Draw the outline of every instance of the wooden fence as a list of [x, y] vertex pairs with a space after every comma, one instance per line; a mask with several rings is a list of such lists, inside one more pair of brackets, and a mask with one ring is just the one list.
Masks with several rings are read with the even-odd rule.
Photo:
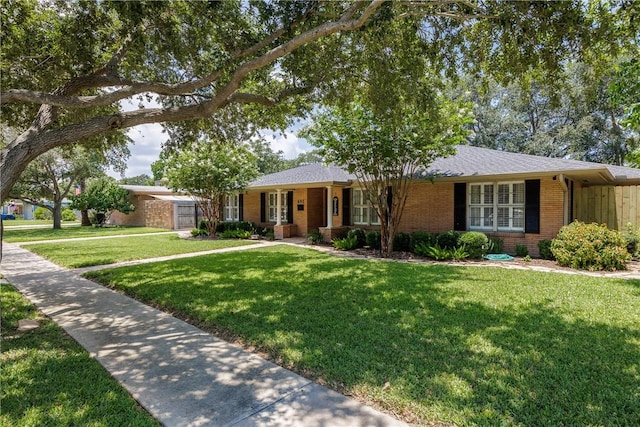
[[631, 223], [634, 228], [640, 227], [640, 186], [591, 186], [593, 187], [578, 188], [574, 190], [574, 218], [587, 223], [595, 222], [607, 224], [610, 228], [622, 231], [626, 229], [627, 224]]

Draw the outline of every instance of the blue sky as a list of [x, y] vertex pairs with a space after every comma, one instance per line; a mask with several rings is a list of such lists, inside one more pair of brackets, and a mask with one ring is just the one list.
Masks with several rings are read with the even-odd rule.
[[[158, 160], [162, 145], [168, 138], [160, 124], [145, 124], [129, 129], [128, 136], [134, 141], [129, 147], [131, 155], [127, 163], [126, 178], [144, 174], [152, 176], [150, 165], [154, 161]], [[286, 159], [292, 159], [303, 153], [314, 149], [303, 139], [299, 139], [296, 135], [303, 123], [297, 123], [283, 133], [267, 131], [260, 132], [269, 144], [274, 152], [282, 151]], [[124, 112], [139, 108], [137, 104], [130, 101], [122, 104]], [[117, 179], [121, 178], [120, 174], [110, 169], [107, 173]], [[160, 104], [144, 102], [145, 107], [156, 108]]]

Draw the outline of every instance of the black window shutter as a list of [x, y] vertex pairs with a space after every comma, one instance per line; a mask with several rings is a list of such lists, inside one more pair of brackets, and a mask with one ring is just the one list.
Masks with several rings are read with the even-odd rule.
[[466, 183], [454, 183], [454, 230], [459, 231], [466, 231], [467, 227], [466, 221], [467, 195]]
[[261, 191], [260, 196], [260, 221], [263, 223], [267, 222], [266, 221], [266, 193]]
[[239, 221], [243, 221], [243, 194], [239, 194], [239, 198], [238, 202], [239, 206]]
[[293, 222], [293, 210], [294, 212], [293, 205], [293, 191], [288, 191], [287, 194], [287, 222], [290, 224], [294, 223]]
[[525, 180], [525, 233], [538, 234], [540, 233], [540, 180]]
[[351, 225], [351, 188], [343, 188], [342, 193], [342, 225], [344, 226]]

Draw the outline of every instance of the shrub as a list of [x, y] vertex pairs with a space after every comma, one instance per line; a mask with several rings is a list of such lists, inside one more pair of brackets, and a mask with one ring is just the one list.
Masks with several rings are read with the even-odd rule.
[[73, 210], [66, 208], [68, 209], [63, 209], [61, 213], [62, 219], [64, 221], [76, 221], [77, 219], [77, 217]]
[[455, 260], [460, 261], [468, 258], [469, 254], [465, 245], [462, 245], [452, 250], [450, 250], [451, 254], [451, 257]]
[[198, 228], [196, 228], [191, 230], [191, 235], [194, 237], [202, 236], [206, 236], [208, 235], [207, 230], [205, 230]]
[[433, 259], [440, 261], [453, 259], [453, 255], [454, 249], [443, 248], [437, 244], [426, 248], [426, 256]]
[[275, 234], [273, 230], [267, 228], [264, 234], [265, 239], [272, 241], [275, 240]]
[[460, 233], [454, 230], [451, 230], [438, 234], [436, 238], [436, 242], [440, 247], [448, 249], [455, 249], [458, 244], [458, 240], [460, 236]]
[[632, 257], [638, 257], [640, 249], [640, 229], [634, 230], [633, 226], [630, 222], [627, 226], [625, 231], [623, 235], [627, 242], [627, 250]]
[[435, 236], [431, 233], [424, 231], [418, 231], [411, 234], [411, 252], [415, 253], [416, 247], [419, 244], [424, 243], [428, 246], [435, 244]]
[[51, 211], [47, 209], [42, 207], [39, 207], [35, 209], [34, 214], [34, 218], [38, 220], [51, 220], [52, 218], [52, 213]]
[[255, 232], [253, 224], [247, 221], [222, 221], [224, 222], [219, 222], [216, 228], [216, 233], [223, 233], [229, 230], [236, 230], [247, 231], [251, 233]]
[[468, 257], [475, 259], [481, 259], [486, 253], [489, 240], [487, 236], [483, 232], [471, 231], [461, 235], [458, 241], [458, 244], [465, 247]]
[[487, 245], [487, 249], [486, 253], [489, 254], [499, 254], [503, 253], [504, 249], [504, 243], [502, 239], [498, 237], [488, 237], [489, 240]]
[[395, 236], [393, 242], [393, 251], [403, 251], [407, 252], [411, 250], [411, 236], [407, 233], [402, 232], [398, 232]]
[[370, 247], [372, 249], [380, 249], [381, 247], [381, 233], [378, 231], [367, 231], [365, 234], [366, 245]]
[[346, 236], [347, 238], [351, 238], [355, 237], [357, 240], [357, 247], [361, 247], [365, 246], [366, 242], [366, 234], [364, 230], [360, 228], [353, 228], [348, 231]]
[[547, 239], [543, 240], [540, 240], [537, 245], [538, 245], [539, 252], [540, 256], [542, 259], [551, 260], [555, 260], [555, 258], [551, 250], [551, 240], [545, 240]]
[[429, 252], [432, 245], [428, 243], [424, 242], [418, 242], [414, 248], [414, 253], [417, 255], [427, 257], [429, 256]]
[[229, 239], [249, 239], [251, 236], [252, 232], [250, 231], [238, 229], [226, 229], [228, 230], [224, 230], [221, 234], [222, 238]]
[[631, 257], [627, 250], [627, 242], [620, 232], [613, 230], [609, 230], [606, 226], [594, 223], [586, 224], [576, 220], [572, 224], [562, 227], [556, 238], [551, 242], [551, 251], [560, 265], [578, 269], [595, 270], [626, 270], [626, 263]]
[[337, 238], [333, 240], [333, 246], [337, 249], [345, 251], [351, 250], [356, 248], [358, 244], [358, 241], [356, 236], [351, 236], [353, 237], [346, 237], [341, 239]]
[[320, 232], [319, 229], [314, 229], [310, 230], [307, 236], [307, 241], [311, 243], [312, 244], [320, 244], [324, 242], [324, 240], [323, 236]]
[[516, 245], [515, 250], [516, 256], [520, 257], [524, 257], [529, 256], [529, 251], [526, 245]]

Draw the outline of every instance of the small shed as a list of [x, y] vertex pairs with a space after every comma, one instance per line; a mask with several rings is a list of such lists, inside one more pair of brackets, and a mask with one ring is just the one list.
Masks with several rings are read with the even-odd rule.
[[174, 230], [196, 228], [198, 214], [195, 202], [189, 196], [178, 194], [165, 187], [159, 186], [142, 186], [122, 185], [129, 193], [129, 199], [135, 207], [135, 211], [126, 215], [116, 211], [111, 215], [109, 223], [116, 225], [141, 226], [163, 228]]

